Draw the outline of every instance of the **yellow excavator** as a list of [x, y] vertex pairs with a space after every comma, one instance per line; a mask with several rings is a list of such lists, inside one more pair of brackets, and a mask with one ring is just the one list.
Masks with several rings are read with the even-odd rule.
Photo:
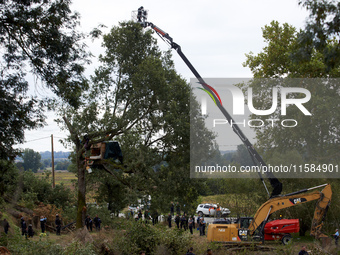
[[[211, 241], [232, 242], [252, 241], [252, 240], [264, 242], [264, 228], [271, 214], [279, 210], [297, 205], [298, 204], [304, 203], [317, 200], [313, 219], [312, 221], [310, 235], [318, 239], [321, 238], [328, 237], [321, 232], [322, 226], [331, 201], [332, 194], [331, 185], [329, 184], [324, 184], [322, 185], [275, 197], [270, 199], [260, 206], [253, 218], [249, 217], [239, 218], [235, 223], [225, 224], [217, 223], [219, 224], [209, 224], [207, 239]], [[290, 235], [285, 235], [281, 242], [286, 245], [291, 239]], [[320, 188], [324, 188], [320, 191], [309, 192], [309, 191]]]

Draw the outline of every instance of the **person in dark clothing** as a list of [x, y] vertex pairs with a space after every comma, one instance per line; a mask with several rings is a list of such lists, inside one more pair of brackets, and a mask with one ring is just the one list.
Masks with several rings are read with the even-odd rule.
[[204, 236], [205, 234], [205, 222], [203, 217], [201, 217], [200, 220], [199, 226], [200, 232], [200, 236]]
[[171, 202], [170, 213], [172, 217], [174, 214], [174, 204], [175, 203]]
[[21, 218], [21, 223], [22, 235], [25, 235], [27, 239], [27, 225], [25, 221], [24, 217]]
[[93, 221], [90, 217], [89, 226], [89, 228], [92, 233], [93, 230]]
[[206, 221], [205, 221], [203, 217], [202, 216], [203, 230], [203, 236], [205, 236], [205, 235]]
[[156, 218], [158, 218], [158, 216], [156, 212], [157, 211], [153, 211], [151, 217], [152, 215], [152, 224], [155, 225], [156, 223]]
[[193, 246], [192, 248], [191, 246], [186, 254], [187, 255], [195, 255], [193, 252], [194, 248], [193, 250]]
[[195, 229], [195, 217], [196, 216], [192, 215], [193, 225], [193, 229]]
[[179, 229], [180, 217], [178, 213], [175, 218], [175, 222], [176, 224], [178, 229]]
[[181, 209], [179, 204], [177, 201], [176, 208], [176, 212], [179, 216], [181, 212]]
[[30, 225], [29, 223], [28, 230], [28, 236], [29, 238], [33, 238], [34, 234], [33, 228], [31, 223]]
[[308, 251], [307, 253], [306, 248], [307, 247], [303, 246], [301, 248], [301, 252], [300, 250], [299, 255], [308, 255]]
[[158, 219], [159, 215], [157, 210], [156, 209], [155, 214], [154, 220], [155, 224], [158, 224]]
[[193, 234], [193, 227], [194, 221], [192, 217], [190, 217], [190, 219], [188, 221], [188, 226], [191, 234]]
[[170, 213], [168, 216], [168, 220], [167, 218], [169, 228], [173, 227], [172, 226], [171, 224], [172, 220], [172, 217]]
[[335, 235], [334, 233], [333, 236], [335, 239], [335, 245], [338, 245], [339, 233], [338, 229], [336, 229], [335, 231]]
[[197, 226], [198, 232], [200, 229], [200, 218], [202, 217], [198, 216], [197, 219]]
[[61, 232], [61, 219], [60, 219], [58, 214], [56, 214], [55, 224], [56, 228], [56, 235], [61, 235], [60, 230]]
[[5, 218], [3, 221], [3, 226], [5, 234], [8, 234], [9, 227], [10, 227], [8, 222]]
[[150, 215], [148, 209], [146, 209], [144, 215], [144, 219], [146, 224], [147, 224], [149, 219], [150, 219]]
[[187, 227], [186, 229], [186, 219], [185, 215], [181, 215], [183, 216], [180, 218], [180, 226], [181, 230], [183, 227], [186, 232]]
[[138, 212], [138, 220], [142, 219], [142, 213], [140, 209]]
[[87, 215], [85, 219], [84, 223], [88, 230], [89, 230], [89, 216]]
[[92, 232], [93, 221], [92, 220], [89, 215], [88, 215], [85, 220], [85, 224], [89, 232], [90, 230]]
[[189, 218], [186, 213], [184, 213], [185, 219], [185, 230], [189, 229], [188, 228], [188, 224]]
[[96, 216], [93, 220], [93, 221], [95, 225], [96, 231], [100, 231], [101, 224], [101, 220], [98, 216], [97, 214]]
[[45, 233], [46, 224], [47, 220], [47, 218], [43, 216], [40, 217], [40, 222], [41, 232], [44, 233]]

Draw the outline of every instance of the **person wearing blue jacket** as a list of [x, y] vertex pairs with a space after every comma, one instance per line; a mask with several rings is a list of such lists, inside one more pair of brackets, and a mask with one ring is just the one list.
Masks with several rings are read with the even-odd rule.
[[47, 218], [43, 216], [41, 216], [40, 219], [41, 232], [44, 233], [45, 233], [46, 226]]

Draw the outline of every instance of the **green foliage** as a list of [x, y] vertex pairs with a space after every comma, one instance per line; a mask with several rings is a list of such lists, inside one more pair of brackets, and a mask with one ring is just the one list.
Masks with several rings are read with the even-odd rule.
[[21, 173], [21, 177], [19, 183], [19, 187], [21, 188], [20, 199], [24, 205], [32, 209], [36, 202], [40, 202], [52, 204], [56, 205], [58, 207], [67, 207], [72, 200], [72, 193], [70, 189], [65, 187], [63, 184], [57, 184], [53, 190], [51, 184], [47, 175], [41, 178], [36, 177], [33, 172], [29, 171], [24, 171], [26, 172]]
[[41, 161], [41, 156], [39, 152], [36, 152], [32, 149], [30, 149], [26, 148], [23, 152], [22, 158], [23, 160], [23, 166], [25, 171], [31, 170], [36, 173], [39, 168], [40, 168], [41, 164], [40, 159]]
[[[340, 116], [335, 109], [339, 109], [339, 89], [340, 85], [337, 79], [329, 79], [329, 77], [338, 77], [339, 65], [333, 68], [334, 72], [328, 69], [329, 65], [324, 63], [326, 53], [311, 43], [312, 50], [309, 59], [301, 62], [301, 57], [298, 53], [302, 47], [307, 45], [300, 45], [299, 35], [305, 31], [298, 32], [292, 27], [287, 24], [280, 25], [278, 22], [273, 21], [270, 25], [263, 28], [263, 36], [267, 43], [262, 52], [255, 56], [251, 53], [247, 56], [247, 60], [244, 66], [249, 66], [256, 78], [275, 78], [287, 76], [289, 78], [312, 78], [319, 77], [325, 79], [300, 79], [296, 80], [288, 79], [275, 80], [255, 79], [250, 85], [253, 90], [253, 102], [256, 109], [270, 109], [272, 101], [271, 91], [274, 83], [283, 87], [291, 87], [291, 82], [310, 91], [312, 95], [311, 100], [304, 105], [313, 116], [306, 116], [296, 109], [294, 105], [287, 106], [287, 114], [283, 116], [279, 109], [272, 114], [264, 116], [252, 115], [251, 118], [262, 119], [265, 123], [265, 119], [277, 119], [278, 123], [285, 118], [293, 119], [297, 121], [298, 125], [293, 128], [286, 128], [278, 124], [255, 128], [258, 148], [264, 152], [265, 157], [269, 158], [274, 152], [283, 153], [294, 150], [298, 151], [305, 161], [313, 161], [313, 163], [335, 163], [339, 162], [339, 148], [338, 144]], [[334, 42], [328, 41], [329, 46]]]
[[297, 54], [300, 63], [311, 60], [314, 47], [318, 51], [322, 53], [323, 57], [322, 61], [325, 65], [325, 73], [326, 73], [333, 77], [339, 77], [340, 71], [339, 69], [340, 65], [340, 57], [339, 38], [340, 29], [339, 20], [340, 6], [337, 1], [327, 0], [323, 1], [309, 0], [300, 0], [299, 4], [305, 7], [310, 12], [309, 19], [307, 20], [305, 29], [300, 33], [298, 38], [299, 44], [299, 50]]
[[100, 218], [102, 223], [102, 227], [104, 226], [108, 226], [114, 228], [115, 228], [119, 225], [124, 225], [124, 221], [119, 219], [115, 219], [117, 218], [115, 216], [112, 220], [110, 209], [109, 211], [106, 205], [107, 204], [99, 204], [99, 206], [88, 206], [87, 215], [88, 215], [93, 219], [97, 214], [99, 218]]
[[47, 194], [48, 203], [56, 205], [59, 208], [64, 208], [71, 205], [69, 204], [73, 202], [73, 194], [70, 189], [71, 188], [64, 187], [66, 186], [62, 183], [60, 184], [56, 184], [54, 190], [53, 188], [49, 194]]
[[65, 160], [61, 160], [63, 161], [59, 161], [56, 163], [55, 170], [67, 170], [71, 163], [69, 162], [71, 161]]
[[49, 168], [47, 167], [51, 167], [51, 163], [52, 163], [51, 159], [43, 159], [42, 161], [42, 165], [44, 169]]
[[96, 201], [103, 204], [108, 204], [108, 208], [112, 213], [117, 214], [126, 207], [126, 206], [133, 198], [129, 197], [128, 191], [127, 187], [120, 182], [109, 174], [98, 169], [94, 169], [94, 172], [88, 175], [88, 187], [90, 188], [98, 186], [97, 191], [95, 195]]
[[13, 159], [19, 151], [12, 145], [24, 142], [24, 130], [36, 128], [44, 124], [43, 110], [46, 103], [35, 98], [27, 96], [29, 84], [25, 77], [27, 72], [31, 72], [39, 78], [43, 85], [49, 88], [58, 96], [74, 106], [78, 105], [79, 95], [86, 84], [82, 75], [84, 68], [84, 59], [88, 56], [81, 43], [82, 35], [75, 30], [78, 23], [78, 14], [72, 13], [69, 7], [71, 1], [46, 1], [42, 0], [30, 1], [21, 1], [5, 0], [0, 3], [2, 11], [0, 15], [1, 22], [0, 27], [0, 47], [4, 64], [1, 70], [0, 93], [1, 118], [0, 123], [0, 159]]
[[[285, 76], [292, 78], [339, 77], [338, 44], [332, 37], [334, 33], [326, 30], [328, 25], [335, 24], [331, 14], [327, 19], [329, 12], [324, 10], [333, 5], [324, 1], [303, 1], [312, 12], [305, 30], [298, 32], [292, 27], [287, 24], [281, 25], [277, 22], [273, 22], [268, 26], [264, 26], [263, 35], [267, 43], [262, 52], [255, 56], [251, 52], [247, 57], [245, 66], [249, 66], [256, 78], [276, 78]], [[301, 79], [299, 84], [310, 91], [313, 97], [305, 107], [312, 112], [312, 116], [303, 116], [293, 109], [287, 109], [287, 117], [298, 120], [298, 126], [290, 129], [284, 128], [280, 126], [259, 128], [256, 129], [257, 145], [266, 162], [273, 165], [288, 164], [300, 165], [305, 162], [331, 163], [339, 164], [338, 128], [340, 119], [337, 110], [339, 106], [339, 82], [331, 79], [326, 79], [322, 82], [310, 79], [306, 81]], [[314, 210], [314, 203], [308, 203], [278, 212], [288, 218], [301, 218], [301, 234], [303, 235], [309, 230]], [[331, 183], [333, 189], [338, 187], [338, 180], [302, 179], [282, 179], [285, 194], [325, 183]], [[269, 109], [272, 101], [270, 93], [271, 89], [270, 83], [262, 80], [255, 80], [252, 85], [257, 109]], [[335, 216], [339, 211], [337, 194], [333, 192], [332, 204], [328, 212], [323, 230], [327, 232], [337, 220]], [[275, 119], [283, 119], [276, 111], [270, 118]], [[290, 85], [279, 82], [285, 87]], [[326, 25], [325, 20], [331, 22]], [[333, 64], [328, 61], [334, 60]], [[318, 28], [316, 31], [311, 28]], [[260, 115], [255, 118], [262, 118]]]
[[4, 245], [8, 249], [10, 250], [11, 254], [20, 254], [24, 255], [35, 254], [40, 255], [45, 254], [49, 254], [53, 255], [62, 254], [62, 248], [60, 245], [56, 245], [51, 241], [45, 238], [41, 241], [37, 241], [25, 240], [21, 235], [19, 228], [15, 229], [15, 233], [7, 236], [5, 235], [1, 237], [0, 241], [0, 245]]
[[13, 163], [5, 160], [0, 160], [0, 170], [1, 168], [0, 175], [0, 194], [1, 198], [5, 193], [11, 193], [13, 192], [15, 187], [16, 187], [18, 176], [19, 174], [17, 169]]
[[[151, 195], [153, 203], [164, 210], [166, 203], [176, 198], [183, 204], [191, 204], [198, 197], [199, 181], [190, 180], [189, 172], [190, 154], [190, 86], [176, 72], [172, 61], [170, 52], [163, 52], [158, 48], [150, 30], [145, 30], [138, 24], [131, 22], [122, 22], [119, 26], [113, 27], [109, 33], [103, 36], [103, 45], [105, 52], [99, 59], [101, 64], [95, 71], [88, 91], [82, 94], [82, 104], [78, 109], [60, 106], [59, 110], [60, 118], [59, 123], [70, 132], [69, 141], [73, 142], [76, 146], [75, 158], [77, 163], [79, 200], [85, 201], [85, 168], [83, 154], [85, 150], [81, 141], [86, 133], [89, 139], [89, 145], [96, 143], [113, 139], [119, 141], [124, 157], [124, 166], [108, 160], [95, 163], [92, 167], [94, 172], [92, 180], [91, 174], [86, 174], [86, 181], [93, 187], [98, 187], [100, 200], [112, 204], [112, 210], [116, 212], [127, 205], [146, 195]], [[196, 109], [194, 118], [200, 123], [203, 131], [196, 132], [197, 136], [204, 137], [206, 146], [200, 146], [207, 151], [211, 148], [211, 133], [204, 132], [203, 121], [198, 119], [199, 106], [196, 101]], [[79, 215], [82, 209], [79, 202]], [[103, 174], [104, 170], [110, 174]], [[78, 217], [80, 223], [80, 215]]]
[[252, 52], [246, 54], [247, 60], [243, 65], [249, 67], [253, 74], [255, 78], [264, 78], [268, 77], [275, 78], [280, 77], [284, 73], [291, 72], [292, 66], [290, 59], [290, 51], [294, 45], [296, 38], [296, 29], [288, 24], [286, 23], [281, 25], [276, 21], [272, 21], [269, 25], [265, 25], [262, 29], [263, 38], [267, 44], [260, 53], [255, 56]]
[[159, 237], [156, 232], [155, 229], [152, 228], [150, 224], [144, 224], [140, 222], [142, 221], [139, 221], [135, 223], [131, 229], [127, 234], [127, 238], [131, 240], [132, 240], [133, 246], [130, 248], [135, 247], [139, 250], [143, 250], [150, 254], [151, 253], [153, 252], [156, 246], [159, 242]]
[[168, 254], [184, 254], [187, 250], [191, 242], [191, 237], [189, 233], [181, 230], [173, 229], [164, 229], [164, 226], [159, 228], [154, 227], [149, 224], [145, 224], [141, 222], [134, 222], [126, 231], [125, 235], [117, 238], [112, 245], [116, 249], [123, 254], [138, 254], [139, 251], [146, 251], [146, 254], [155, 254], [160, 251], [165, 252]]
[[62, 254], [66, 254], [85, 255], [94, 255], [98, 254], [98, 253], [93, 245], [94, 244], [88, 243], [84, 244], [78, 241], [73, 241], [72, 243], [65, 248]]
[[169, 252], [169, 254], [174, 254], [172, 255], [180, 254], [184, 254], [187, 250], [191, 243], [191, 239], [185, 231], [180, 231], [167, 229], [166, 231], [161, 231], [161, 240], [160, 244], [164, 245]]
[[18, 227], [14, 234], [8, 235], [2, 235], [0, 238], [0, 246], [4, 246], [10, 250], [11, 254], [26, 255], [32, 255], [30, 254], [38, 255], [42, 255], [46, 254], [53, 255], [71, 255], [75, 254], [79, 255], [98, 254], [94, 247], [91, 243], [83, 244], [76, 241], [66, 245], [65, 247], [61, 245], [55, 243], [55, 241], [50, 239], [48, 236], [40, 238], [40, 241], [28, 240], [22, 237]]
[[44, 178], [40, 180], [40, 179], [36, 177], [32, 171], [26, 171], [22, 173], [22, 176], [21, 181], [22, 179], [21, 188], [22, 188], [21, 199], [26, 205], [31, 204], [32, 206], [35, 202], [39, 201], [43, 202], [47, 202], [47, 197], [48, 195], [51, 191], [52, 190], [50, 182], [48, 182], [47, 177]]

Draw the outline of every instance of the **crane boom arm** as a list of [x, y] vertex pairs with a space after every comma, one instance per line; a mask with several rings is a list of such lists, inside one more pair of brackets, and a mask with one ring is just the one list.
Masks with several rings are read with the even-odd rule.
[[[250, 234], [253, 235], [255, 231], [265, 225], [270, 215], [271, 214], [279, 210], [297, 205], [298, 204], [304, 203], [312, 201], [317, 200], [314, 216], [312, 221], [311, 230], [310, 234], [318, 238], [325, 235], [321, 233], [321, 229], [326, 214], [331, 201], [332, 194], [331, 185], [329, 184], [325, 184], [312, 188], [306, 189], [279, 197], [272, 198], [263, 204], [257, 211], [251, 224], [249, 228]], [[324, 187], [322, 191], [315, 191], [310, 193], [306, 193], [313, 189], [319, 188], [320, 187]]]
[[[204, 89], [210, 92], [214, 98], [217, 105], [229, 123], [233, 123], [232, 128], [233, 130], [238, 136], [246, 147], [254, 162], [261, 166], [267, 166], [262, 158], [233, 119], [231, 116], [222, 105], [215, 94], [213, 88], [207, 84], [194, 67], [187, 58], [182, 51], [180, 46], [174, 42], [172, 37], [167, 33], [152, 23], [145, 20], [147, 15], [142, 7], [138, 10], [140, 10], [141, 16], [138, 17], [138, 22], [145, 28], [149, 26], [165, 41], [171, 46], [171, 48], [175, 49], [179, 55], [197, 79]], [[282, 184], [272, 173], [268, 171], [266, 175], [273, 189], [270, 197], [274, 197], [280, 195], [282, 191]], [[258, 173], [267, 191], [269, 195], [269, 193], [260, 172]], [[141, 15], [144, 13], [146, 15]]]

